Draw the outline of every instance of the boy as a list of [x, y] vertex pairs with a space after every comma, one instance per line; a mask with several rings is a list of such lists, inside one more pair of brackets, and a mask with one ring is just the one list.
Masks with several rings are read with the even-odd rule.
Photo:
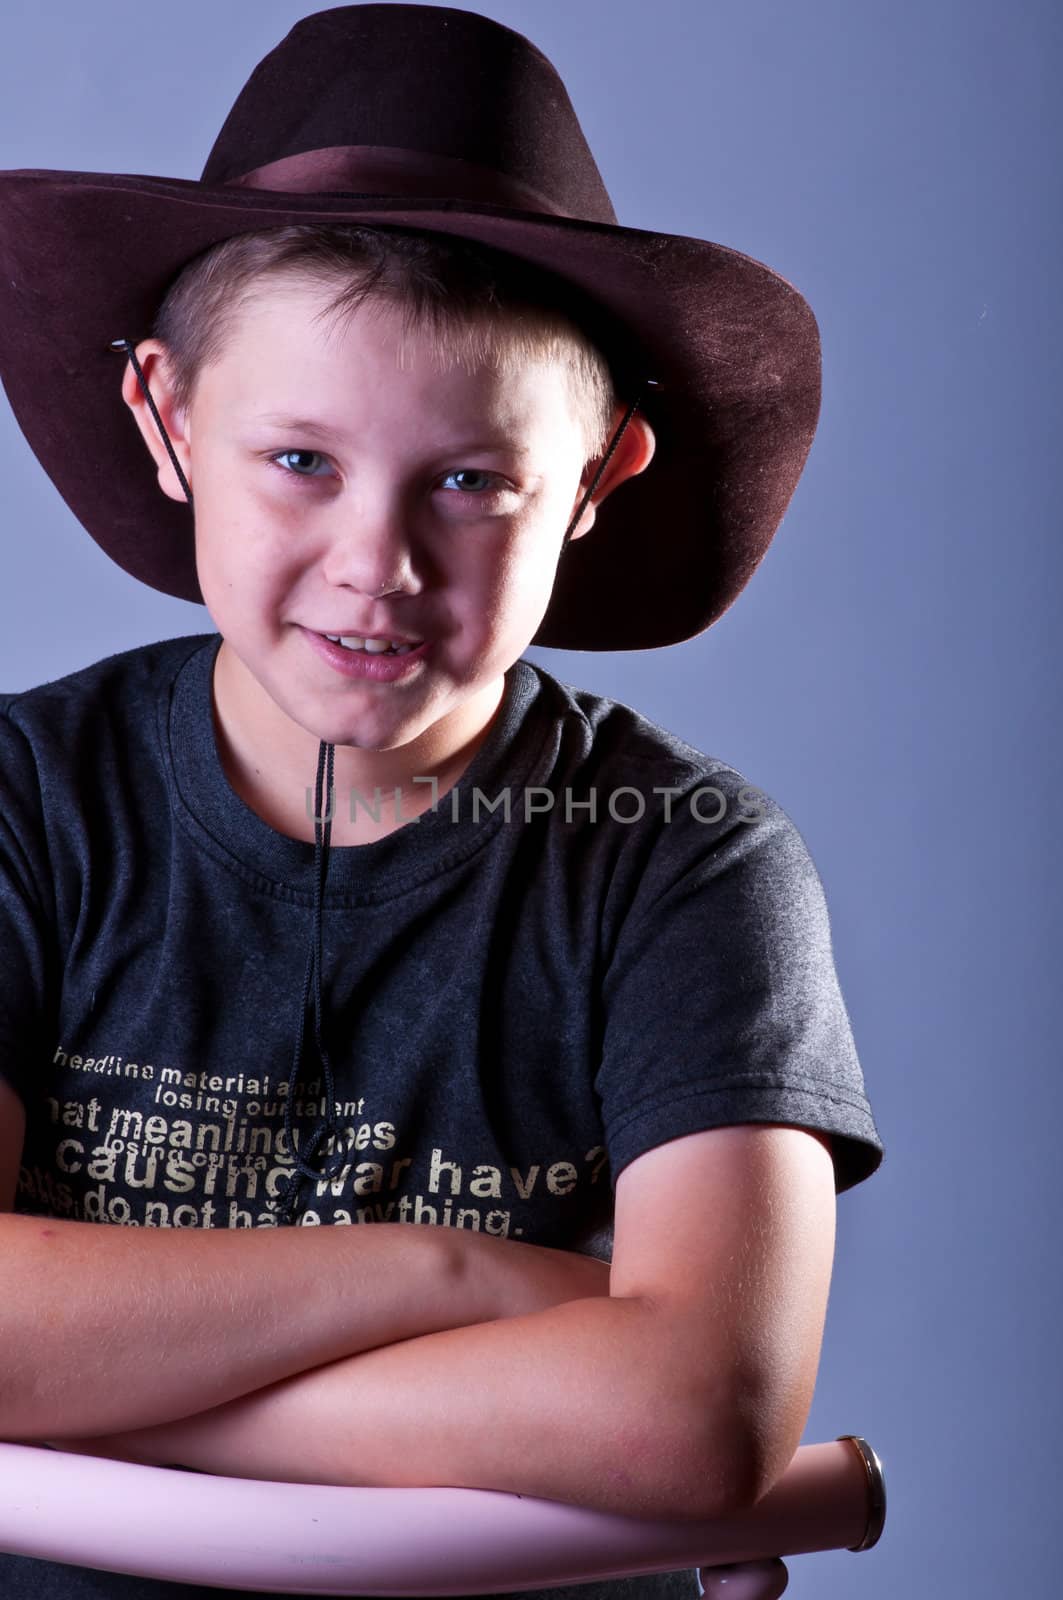
[[[707, 627], [749, 579], [794, 489], [816, 422], [819, 353], [805, 302], [765, 268], [716, 246], [619, 228], [556, 73], [527, 40], [468, 11], [369, 4], [306, 17], [254, 72], [223, 128], [200, 183], [106, 175], [0, 174], [4, 262], [0, 371], [29, 442], [98, 543], [144, 582], [207, 604], [219, 632], [142, 647], [0, 703], [2, 949], [2, 1435], [224, 1473], [305, 1481], [484, 1486], [638, 1515], [704, 1517], [751, 1505], [778, 1480], [798, 1446], [812, 1396], [832, 1261], [835, 1194], [872, 1174], [882, 1157], [833, 967], [822, 889], [799, 834], [773, 800], [631, 709], [563, 683], [521, 657], [529, 642], [598, 648], [669, 643]], [[109, 1576], [3, 1557], [8, 1594], [184, 1594]], [[638, 1595], [694, 1594], [693, 1574], [634, 1580]], [[45, 396], [38, 361], [44, 335], [66, 382]], [[445, 85], [459, 67], [479, 88], [459, 116]], [[75, 264], [54, 247], [76, 227], [86, 243]], [[624, 1581], [570, 1591], [622, 1596]]]

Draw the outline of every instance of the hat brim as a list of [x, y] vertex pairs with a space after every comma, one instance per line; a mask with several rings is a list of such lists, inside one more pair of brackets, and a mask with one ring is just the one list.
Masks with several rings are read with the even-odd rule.
[[0, 172], [0, 378], [20, 428], [66, 504], [105, 553], [141, 583], [202, 605], [196, 573], [192, 508], [167, 497], [120, 390], [122, 363], [110, 346], [117, 337], [148, 338], [159, 303], [181, 268], [204, 250], [234, 234], [311, 221], [377, 224], [454, 234], [503, 250], [574, 285], [628, 331], [658, 388], [645, 389], [640, 408], [657, 435], [654, 461], [605, 498], [591, 534], [566, 546], [547, 611], [532, 644], [553, 648], [616, 650], [655, 648], [692, 638], [719, 618], [754, 574], [790, 502], [812, 442], [820, 406], [820, 344], [815, 316], [797, 288], [764, 264], [716, 242], [480, 204], [351, 194], [292, 194], [138, 175], [19, 170]]

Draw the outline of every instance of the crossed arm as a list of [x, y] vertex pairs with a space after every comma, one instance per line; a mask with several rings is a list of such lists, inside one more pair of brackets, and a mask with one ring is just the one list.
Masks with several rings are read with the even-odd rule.
[[653, 1311], [641, 1301], [604, 1296], [566, 1302], [545, 1311], [408, 1339], [319, 1367], [190, 1418], [101, 1440], [76, 1441], [74, 1447], [156, 1464], [177, 1464], [224, 1475], [363, 1486], [447, 1486], [491, 1488], [643, 1516], [705, 1516], [704, 1479], [696, 1472], [691, 1434], [703, 1432], [695, 1407], [662, 1415], [662, 1385], [655, 1371]]
[[752, 1506], [781, 1476], [799, 1445], [811, 1402], [824, 1325], [834, 1247], [835, 1185], [828, 1138], [808, 1130], [765, 1123], [716, 1129], [668, 1142], [629, 1164], [617, 1182], [612, 1267], [573, 1257], [572, 1297], [540, 1310], [409, 1338], [308, 1370], [196, 1415], [132, 1432], [56, 1443], [59, 1447], [236, 1476], [367, 1486], [449, 1486], [500, 1489], [628, 1515], [699, 1520]]

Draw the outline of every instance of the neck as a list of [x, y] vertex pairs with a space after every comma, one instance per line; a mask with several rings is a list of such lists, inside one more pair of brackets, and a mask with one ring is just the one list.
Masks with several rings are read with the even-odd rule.
[[[322, 810], [331, 816], [331, 846], [369, 842], [393, 832], [431, 808], [459, 781], [489, 732], [504, 693], [504, 676], [500, 676], [405, 744], [381, 751], [342, 744], [334, 745], [332, 795], [324, 797]], [[215, 741], [220, 763], [232, 789], [259, 818], [282, 834], [311, 843], [315, 842], [314, 805], [320, 739], [286, 715], [223, 642], [215, 662], [212, 695]]]

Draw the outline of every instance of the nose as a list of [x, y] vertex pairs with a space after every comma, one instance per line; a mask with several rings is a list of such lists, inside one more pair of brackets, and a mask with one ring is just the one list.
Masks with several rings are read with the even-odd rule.
[[414, 571], [413, 552], [397, 508], [384, 506], [372, 511], [363, 506], [352, 516], [348, 510], [331, 538], [324, 560], [324, 575], [330, 585], [353, 589], [373, 599], [395, 593], [417, 593], [421, 586]]

